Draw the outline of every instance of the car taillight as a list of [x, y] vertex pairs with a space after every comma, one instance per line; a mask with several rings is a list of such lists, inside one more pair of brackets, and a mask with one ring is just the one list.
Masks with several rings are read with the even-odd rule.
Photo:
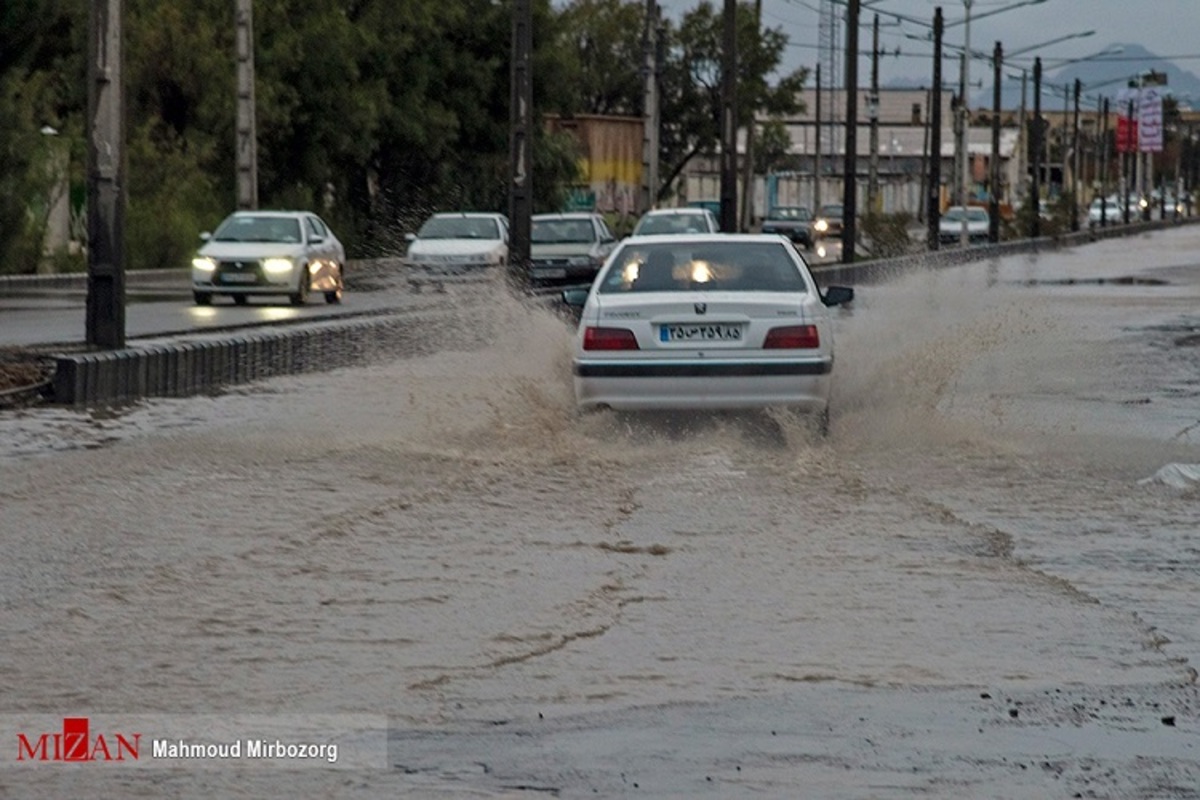
[[631, 330], [621, 328], [587, 327], [584, 333], [583, 350], [638, 350], [639, 348], [635, 335]]
[[813, 325], [776, 327], [769, 331], [763, 345], [763, 349], [814, 349], [820, 347], [820, 339], [817, 327]]

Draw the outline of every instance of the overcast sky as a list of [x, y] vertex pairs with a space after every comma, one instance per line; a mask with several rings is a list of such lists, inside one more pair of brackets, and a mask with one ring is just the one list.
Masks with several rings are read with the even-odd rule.
[[[972, 49], [990, 53], [997, 40], [1011, 53], [1061, 37], [1095, 30], [1093, 35], [1046, 46], [1019, 58], [1018, 66], [1026, 66], [1039, 54], [1049, 70], [1057, 60], [1088, 57], [1117, 44], [1139, 44], [1157, 55], [1175, 58], [1176, 65], [1187, 71], [1200, 74], [1200, 0], [1049, 0], [1000, 12], [1020, 0], [970, 0], [972, 19], [970, 33]], [[905, 35], [922, 36], [926, 31], [914, 23], [897, 24], [888, 11], [932, 23], [935, 8], [940, 5], [947, 24], [946, 43], [964, 44], [964, 24], [967, 0], [863, 0], [861, 49], [869, 55], [871, 22], [877, 11], [881, 20], [881, 49], [894, 52], [899, 46], [902, 56], [882, 59], [880, 69], [882, 85], [904, 78], [928, 82], [931, 76], [931, 46]], [[815, 65], [818, 59], [820, 0], [762, 0], [764, 26], [781, 28], [789, 37], [788, 67]], [[699, 0], [658, 0], [672, 17], [696, 5]], [[989, 69], [978, 60], [972, 68], [972, 83]], [[867, 82], [869, 65], [865, 55], [859, 67], [862, 83]], [[956, 78], [958, 68], [948, 60], [942, 68]], [[710, 0], [717, 9], [723, 8], [723, 0]]]

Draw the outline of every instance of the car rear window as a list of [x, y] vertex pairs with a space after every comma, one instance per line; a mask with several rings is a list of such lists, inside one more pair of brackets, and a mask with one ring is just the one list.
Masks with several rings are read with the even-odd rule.
[[649, 216], [642, 219], [634, 233], [638, 235], [683, 234], [690, 233], [709, 233], [710, 229], [703, 214], [692, 214], [680, 213]]
[[783, 242], [680, 242], [682, 243], [627, 244], [615, 255], [599, 285], [598, 293], [605, 294], [658, 291], [757, 291], [806, 292], [807, 285], [796, 263]]
[[426, 221], [418, 232], [418, 238], [425, 239], [501, 239], [498, 225], [493, 219], [481, 217], [439, 217], [435, 216]]

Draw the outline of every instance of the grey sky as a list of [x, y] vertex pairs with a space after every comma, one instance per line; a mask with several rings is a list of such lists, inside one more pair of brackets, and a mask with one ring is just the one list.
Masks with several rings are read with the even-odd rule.
[[[1175, 60], [1181, 69], [1200, 74], [1200, 0], [1050, 0], [982, 17], [987, 13], [1013, 5], [1015, 0], [971, 0], [973, 20], [970, 31], [972, 49], [990, 52], [998, 39], [1009, 53], [1067, 35], [1093, 30], [1096, 34], [1040, 48], [1022, 59], [1026, 62], [1039, 54], [1050, 68], [1057, 60], [1091, 56], [1115, 43], [1138, 44], [1160, 56], [1191, 56]], [[904, 34], [923, 35], [923, 29], [909, 22], [897, 28], [888, 11], [932, 22], [935, 8], [940, 5], [948, 25], [965, 19], [966, 0], [879, 0], [863, 10], [860, 48], [869, 54], [871, 22], [875, 11], [881, 15], [881, 50], [893, 51], [899, 46], [903, 55], [881, 60], [881, 83], [886, 84], [901, 77], [927, 81], [931, 73], [929, 45], [907, 38]], [[817, 64], [819, 0], [762, 0], [764, 25], [781, 28], [791, 39], [787, 60], [790, 67]], [[699, 0], [659, 0], [672, 17], [696, 5]], [[963, 45], [962, 24], [947, 29], [946, 42]], [[986, 66], [977, 62], [972, 78], [986, 72]], [[859, 69], [865, 81], [867, 64], [865, 57]], [[944, 69], [957, 74], [953, 63], [947, 60]], [[719, 10], [723, 0], [711, 0]]]

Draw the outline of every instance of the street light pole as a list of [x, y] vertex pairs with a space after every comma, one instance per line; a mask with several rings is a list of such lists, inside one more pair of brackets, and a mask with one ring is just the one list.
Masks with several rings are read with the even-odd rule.
[[736, 85], [737, 72], [736, 27], [737, 0], [725, 0], [723, 15], [722, 67], [721, 90], [721, 169], [720, 173], [721, 231], [727, 233], [736, 232], [738, 223], [737, 206], [737, 152], [736, 129], [737, 120], [736, 105], [737, 96]]
[[1080, 108], [1080, 99], [1082, 84], [1080, 79], [1076, 78], [1074, 82], [1073, 96], [1074, 106], [1072, 145], [1072, 213], [1071, 230], [1077, 233], [1080, 229], [1079, 211], [1080, 201], [1080, 178], [1079, 174], [1081, 163], [1079, 152], [1079, 144], [1080, 130], [1079, 126]]

